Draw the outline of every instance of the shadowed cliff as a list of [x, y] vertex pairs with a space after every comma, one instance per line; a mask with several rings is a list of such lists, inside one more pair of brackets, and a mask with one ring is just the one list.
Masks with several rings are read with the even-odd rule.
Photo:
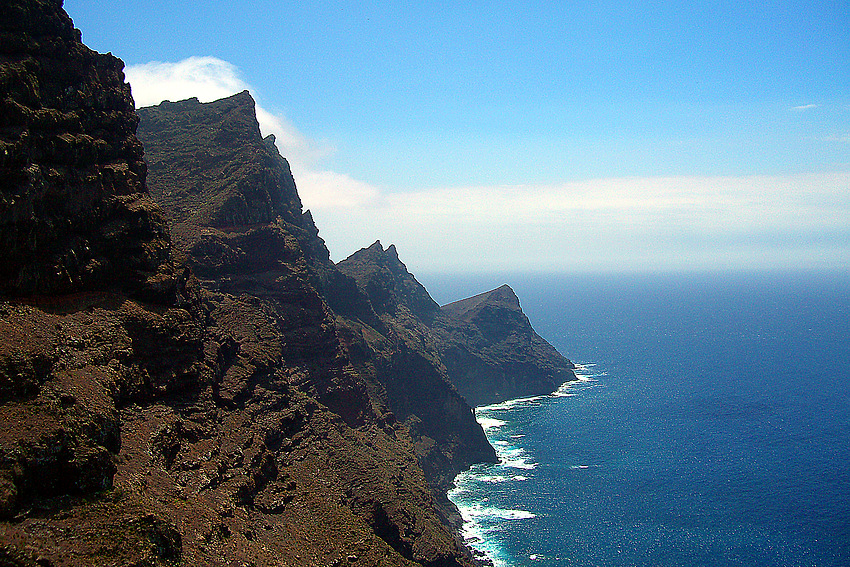
[[528, 319], [522, 311], [519, 300], [511, 288], [505, 284], [497, 289], [443, 306], [433, 330], [441, 339], [441, 356], [457, 389], [472, 406], [486, 405], [514, 398], [549, 394], [565, 382], [575, 380], [574, 365], [534, 331]]
[[[515, 297], [497, 293], [464, 309], [439, 308], [401, 262], [394, 247], [373, 246], [334, 266], [309, 212], [304, 212], [288, 165], [270, 138], [262, 139], [248, 92], [204, 105], [194, 99], [139, 110], [140, 124], [118, 59], [86, 49], [58, 0], [11, 0], [0, 5], [0, 145], [0, 239], [9, 260], [0, 269], [0, 558], [0, 565], [235, 565], [472, 565], [448, 524], [458, 521], [444, 495], [454, 476], [472, 463], [496, 458], [466, 401], [495, 383], [498, 395], [551, 385], [559, 377], [557, 360], [529, 333]], [[548, 378], [509, 382], [514, 362], [527, 371], [536, 364]]]
[[[298, 359], [310, 361], [316, 375], [302, 386], [341, 415], [347, 415], [371, 400], [399, 420], [412, 440], [415, 454], [444, 511], [449, 507], [444, 495], [455, 475], [475, 462], [496, 458], [470, 408], [448, 380], [437, 353], [430, 347], [427, 327], [411, 330], [420, 316], [430, 320], [439, 308], [418, 283], [395, 285], [395, 280], [409, 275], [392, 248], [390, 263], [385, 262], [383, 277], [371, 277], [365, 288], [344, 263], [335, 267], [308, 214], [302, 215], [296, 193], [277, 193], [290, 200], [268, 199], [274, 211], [290, 211], [289, 222], [279, 215], [271, 222], [220, 228], [203, 223], [225, 216], [218, 211], [233, 202], [232, 188], [247, 185], [237, 177], [226, 183], [217, 182], [197, 191], [205, 195], [207, 216], [183, 220], [180, 230], [187, 236], [175, 244], [208, 289], [233, 293], [248, 293], [265, 301], [280, 314], [281, 322], [300, 321], [302, 334], [313, 332], [312, 336], [287, 338], [286, 344], [304, 344], [309, 350]], [[228, 171], [261, 171], [278, 168], [277, 174], [266, 172], [254, 177], [252, 183], [271, 183], [273, 190], [280, 178], [291, 180], [288, 166], [274, 146], [261, 140], [254, 113], [254, 102], [246, 92], [210, 104], [191, 100], [140, 109], [139, 135], [148, 150], [152, 193], [159, 199], [167, 185], [155, 178], [157, 171], [167, 171], [169, 180], [181, 186], [203, 186], [203, 180], [216, 175], [198, 166], [185, 167], [187, 154], [236, 156], [239, 162], [229, 166], [216, 163]], [[162, 197], [163, 208], [175, 219], [181, 217], [182, 201], [171, 195]], [[241, 130], [226, 136], [209, 135], [202, 142], [193, 137], [199, 122], [210, 132]], [[252, 185], [254, 194], [273, 194], [271, 190]], [[341, 373], [327, 374], [342, 359]], [[279, 237], [275, 241], [262, 236], [272, 231]], [[255, 148], [250, 153], [240, 149], [246, 143]], [[332, 333], [322, 340], [318, 331]], [[377, 244], [377, 255], [383, 257], [384, 251]], [[228, 200], [219, 196], [223, 193], [232, 195]], [[358, 392], [355, 400], [349, 390]]]
[[101, 55], [83, 46], [67, 15], [51, 1], [16, 2], [11, 0], [0, 4], [0, 205], [0, 249], [4, 250], [0, 270], [0, 293], [15, 294], [64, 293], [111, 286], [133, 291], [143, 286], [170, 257], [166, 222], [145, 191], [145, 168], [142, 146], [134, 135], [137, 122], [129, 87], [123, 80], [123, 63], [110, 55]]

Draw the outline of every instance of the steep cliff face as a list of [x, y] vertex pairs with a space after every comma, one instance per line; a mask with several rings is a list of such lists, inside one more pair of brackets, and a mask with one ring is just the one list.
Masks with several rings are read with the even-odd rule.
[[[248, 293], [264, 300], [283, 325], [299, 323], [284, 336], [285, 345], [302, 345], [303, 352], [290, 352], [284, 358], [290, 365], [309, 360], [315, 372], [300, 385], [341, 416], [370, 404], [390, 410], [404, 425], [406, 433], [412, 437], [415, 454], [438, 498], [442, 500], [454, 476], [472, 463], [496, 458], [471, 410], [446, 379], [445, 371], [419, 320], [432, 321], [439, 308], [398, 259], [394, 247], [386, 252], [377, 243], [366, 254], [334, 267], [308, 213], [302, 214], [297, 196], [277, 205], [277, 210], [292, 211], [285, 219], [281, 215], [270, 222], [222, 228], [202, 224], [199, 217], [185, 219], [182, 201], [173, 196], [163, 198], [163, 208], [184, 225], [174, 231], [188, 236], [177, 243], [195, 272], [209, 288], [229, 293]], [[244, 93], [220, 101], [203, 104], [193, 100], [141, 109], [140, 137], [148, 150], [152, 193], [158, 196], [167, 185], [156, 179], [157, 171], [168, 172], [168, 179], [180, 186], [192, 186], [205, 196], [207, 219], [215, 219], [233, 194], [233, 187], [245, 187], [247, 182], [235, 175], [230, 182], [203, 186], [203, 180], [214, 178], [218, 171], [254, 171], [282, 163], [268, 158], [270, 154], [279, 157], [273, 146], [263, 145], [253, 114], [254, 106], [250, 96]], [[254, 164], [215, 162], [218, 169], [209, 173], [202, 166], [184, 167], [188, 156], [198, 153], [254, 160]], [[245, 132], [205, 137], [202, 142], [193, 137], [198, 121], [209, 131], [240, 128]], [[268, 179], [292, 178], [287, 166], [277, 173], [251, 177], [250, 183], [269, 183]], [[253, 154], [228, 146], [252, 143]], [[270, 190], [252, 186], [250, 193], [272, 194]], [[246, 111], [234, 110], [240, 104]]]
[[505, 284], [497, 289], [443, 306], [434, 327], [435, 334], [439, 336], [440, 354], [457, 389], [472, 406], [491, 404], [508, 399], [551, 393], [565, 382], [575, 380], [574, 365], [534, 331], [528, 319], [522, 311], [519, 300], [511, 288]]
[[253, 98], [246, 91], [211, 103], [200, 104], [197, 98], [176, 102], [165, 102], [155, 107], [138, 109], [143, 122], [138, 135], [144, 143], [150, 173], [149, 188], [156, 201], [168, 211], [175, 228], [175, 234], [183, 235], [183, 227], [207, 226], [223, 229], [269, 223], [280, 217], [290, 223], [299, 224], [302, 208], [288, 164], [276, 151], [273, 138], [261, 139]]
[[[507, 285], [479, 295], [439, 307], [399, 259], [394, 245], [384, 251], [379, 241], [359, 251], [337, 265], [340, 270], [354, 278], [375, 307], [376, 312], [388, 327], [399, 331], [398, 336], [432, 360], [441, 380], [450, 383], [469, 405], [474, 407], [520, 397], [549, 394], [568, 381], [575, 380], [574, 365], [534, 331], [513, 290]], [[421, 390], [425, 382], [420, 378], [412, 381], [415, 385], [404, 382], [398, 387], [396, 404], [417, 415], [423, 415], [428, 409], [410, 410], [411, 399], [424, 406], [433, 403], [434, 395]], [[394, 388], [388, 387], [392, 399]]]
[[123, 80], [123, 63], [114, 57], [93, 52], [80, 42], [80, 35], [55, 1], [35, 0], [26, 2], [9, 0], [0, 5], [0, 189], [0, 245], [4, 259], [0, 266], [0, 293], [22, 295], [71, 292], [115, 286], [131, 290], [142, 287], [168, 259], [170, 252], [166, 221], [146, 193], [143, 148], [134, 135], [137, 122], [129, 87]]
[[[334, 289], [338, 300], [358, 291], [353, 280], [332, 278], [314, 227], [286, 183], [286, 171], [266, 142], [262, 171], [246, 165], [244, 178], [260, 181], [212, 191], [203, 217], [184, 216], [176, 253], [188, 263], [172, 275], [168, 234], [162, 215], [145, 193], [141, 146], [132, 134], [135, 119], [119, 61], [87, 51], [58, 2], [20, 1], [4, 2], [1, 8], [3, 101], [3, 239], [11, 261], [0, 277], [0, 307], [0, 558], [3, 565], [312, 564], [469, 565], [468, 555], [441, 521], [408, 432], [387, 409], [378, 390], [351, 363], [334, 316], [319, 289]], [[77, 140], [81, 154], [71, 160], [62, 141]], [[237, 118], [243, 103], [226, 115]], [[173, 219], [177, 207], [165, 202]]]
[[394, 245], [385, 250], [379, 241], [361, 250], [338, 264], [339, 269], [356, 280], [359, 287], [366, 294], [378, 315], [380, 331], [352, 322], [347, 323], [366, 348], [360, 349], [370, 354], [363, 360], [373, 368], [377, 378], [385, 387], [388, 404], [399, 420], [406, 423], [416, 444], [417, 455], [427, 476], [438, 494], [442, 495], [450, 488], [454, 476], [476, 462], [495, 461], [495, 452], [487, 442], [471, 408], [453, 386], [440, 357], [438, 346], [429, 326], [439, 312], [439, 307], [399, 259]]
[[261, 137], [255, 113], [255, 102], [248, 92], [244, 92], [210, 103], [200, 103], [197, 98], [138, 109], [141, 120], [138, 130], [139, 139], [144, 143], [149, 171], [148, 190], [168, 215], [175, 245], [181, 256], [198, 276], [223, 291], [234, 290], [262, 295], [267, 288], [276, 289], [281, 273], [301, 262], [299, 269], [310, 278], [310, 283], [336, 311], [367, 318], [372, 315], [368, 302], [357, 291], [355, 283], [335, 269], [309, 211], [303, 212], [288, 162], [277, 151], [273, 136]]

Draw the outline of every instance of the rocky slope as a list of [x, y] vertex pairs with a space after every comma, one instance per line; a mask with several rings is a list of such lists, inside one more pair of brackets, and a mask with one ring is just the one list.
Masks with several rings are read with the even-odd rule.
[[431, 328], [440, 308], [399, 259], [394, 245], [385, 250], [379, 241], [337, 264], [339, 269], [354, 280], [373, 306], [383, 332], [377, 335], [372, 327], [349, 321], [348, 326], [354, 330], [364, 346], [378, 379], [385, 388], [388, 402], [396, 416], [407, 425], [414, 439], [420, 463], [437, 494], [444, 495], [456, 474], [476, 462], [494, 461], [495, 454], [476, 421], [471, 407], [456, 390], [440, 356], [437, 342]]
[[[137, 118], [119, 59], [87, 50], [58, 0], [10, 0], [0, 5], [0, 245], [8, 252], [0, 276], [0, 565], [471, 565], [471, 558], [446, 525], [452, 514], [443, 494], [454, 475], [473, 462], [495, 458], [470, 408], [451, 381], [471, 359], [493, 368], [506, 363], [513, 340], [489, 336], [485, 315], [449, 317], [407, 271], [394, 250], [375, 245], [335, 267], [308, 212], [303, 212], [289, 168], [270, 139], [261, 139], [251, 97], [245, 92], [208, 105], [191, 100], [140, 110], [139, 136], [146, 146], [147, 170], [136, 133]], [[489, 342], [456, 340], [454, 334], [474, 336], [476, 328]]]
[[[288, 166], [273, 145], [261, 139], [254, 112], [254, 101], [247, 92], [210, 103], [200, 103], [195, 99], [140, 109], [139, 135], [147, 150], [151, 192], [171, 217], [183, 236], [175, 246], [209, 290], [249, 294], [262, 300], [269, 310], [277, 313], [281, 324], [300, 323], [285, 339], [286, 345], [302, 345], [303, 352], [292, 353], [288, 361], [309, 360], [315, 372], [302, 386], [340, 415], [348, 415], [371, 402], [389, 410], [412, 439], [414, 452], [446, 515], [451, 512], [444, 495], [455, 475], [475, 462], [496, 458], [470, 408], [452, 386], [435, 350], [430, 347], [427, 327], [416, 328], [419, 316], [431, 320], [439, 308], [417, 282], [406, 294], [393, 281], [407, 272], [396, 256], [391, 268], [395, 271], [363, 288], [344, 265], [334, 267], [308, 213], [303, 214], [296, 192], [275, 191], [278, 186], [295, 187]], [[267, 222], [220, 227], [211, 225], [233, 201], [242, 203], [233, 187], [250, 186], [252, 194], [275, 195], [265, 200]], [[194, 186], [206, 205], [205, 217], [183, 215], [183, 201], [169, 188]], [[226, 156], [236, 161], [235, 165], [215, 158], [202, 167], [191, 161], [191, 155]], [[220, 181], [221, 170], [237, 172], [231, 180]], [[200, 123], [208, 134], [201, 141], [194, 135]], [[246, 182], [239, 172], [250, 171], [256, 174]], [[336, 364], [343, 370], [335, 375], [327, 374]]]

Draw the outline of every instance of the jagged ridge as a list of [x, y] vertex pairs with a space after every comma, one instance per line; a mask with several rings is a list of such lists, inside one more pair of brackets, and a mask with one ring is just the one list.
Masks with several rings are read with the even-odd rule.
[[[394, 247], [373, 246], [334, 266], [308, 211], [303, 213], [289, 167], [269, 139], [261, 139], [250, 94], [243, 93], [206, 105], [193, 99], [142, 110], [139, 134], [148, 149], [149, 187], [166, 215], [148, 198], [132, 103], [119, 60], [87, 50], [58, 1], [11, 0], [0, 11], [4, 47], [10, 46], [0, 67], [9, 119], [0, 126], [5, 152], [0, 237], [11, 246], [10, 268], [0, 274], [0, 293], [30, 295], [0, 304], [0, 562], [11, 565], [116, 563], [123, 564], [338, 564], [346, 560], [388, 565], [469, 565], [471, 559], [444, 523], [453, 515], [444, 494], [454, 475], [473, 462], [495, 458], [467, 403], [451, 382], [460, 367], [445, 363], [452, 347], [495, 368], [512, 341], [491, 340], [483, 317], [453, 319], [438, 307], [401, 262]], [[490, 343], [459, 344], [450, 334], [463, 325], [475, 327]], [[170, 218], [175, 243], [170, 243], [164, 218]]]

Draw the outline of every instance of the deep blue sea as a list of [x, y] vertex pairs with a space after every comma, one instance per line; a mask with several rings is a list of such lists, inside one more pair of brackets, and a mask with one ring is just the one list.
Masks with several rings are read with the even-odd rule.
[[536, 330], [579, 366], [580, 381], [562, 387], [557, 394], [478, 408], [477, 415], [502, 460], [499, 465], [478, 465], [459, 476], [450, 497], [464, 514], [467, 542], [499, 566], [850, 566], [850, 279], [847, 274], [796, 274], [516, 277], [495, 280], [430, 276], [421, 279], [441, 304], [507, 282], [514, 288]]

